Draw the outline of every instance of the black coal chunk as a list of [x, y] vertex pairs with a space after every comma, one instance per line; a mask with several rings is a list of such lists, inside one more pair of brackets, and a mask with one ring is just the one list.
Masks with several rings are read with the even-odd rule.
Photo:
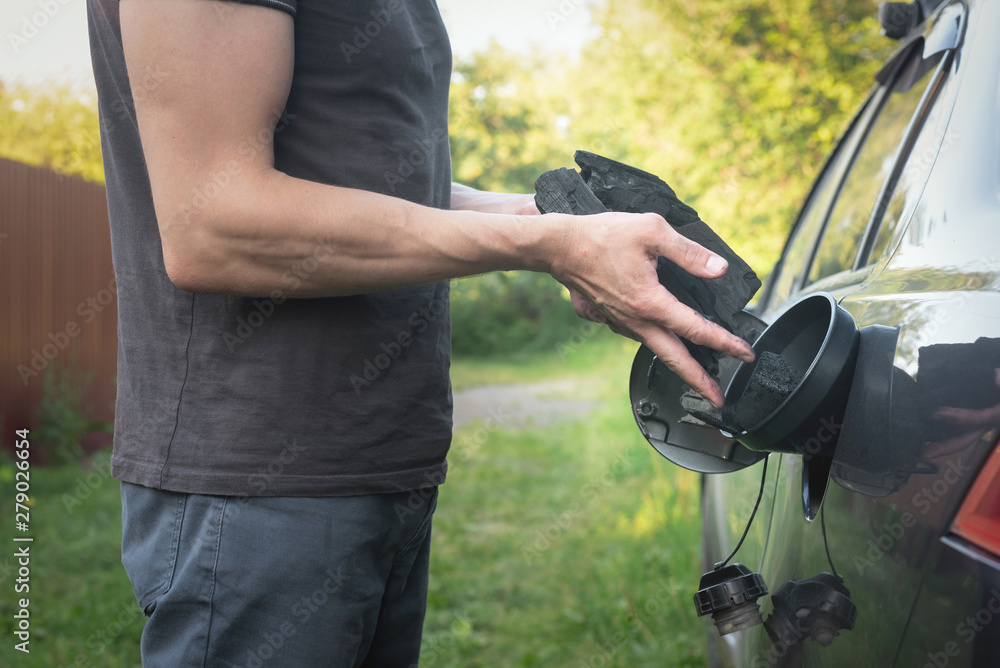
[[681, 234], [726, 259], [729, 267], [725, 275], [716, 279], [703, 279], [695, 277], [665, 258], [659, 258], [657, 268], [659, 281], [683, 303], [734, 333], [738, 333], [736, 317], [762, 285], [752, 268], [738, 255], [699, 217], [697, 212], [678, 198], [674, 190], [659, 177], [631, 166], [585, 151], [577, 151], [574, 157], [581, 170], [581, 176], [600, 201], [610, 210], [639, 213], [651, 212], [660, 214]]
[[574, 158], [581, 169], [581, 176], [600, 201], [610, 210], [625, 212], [646, 213], [658, 213], [675, 227], [691, 224], [700, 220], [696, 211], [678, 198], [674, 190], [657, 176], [634, 167], [585, 151], [576, 151]]
[[734, 402], [723, 409], [722, 415], [725, 422], [734, 423], [745, 430], [753, 427], [761, 422], [770, 414], [792, 393], [802, 380], [802, 374], [789, 365], [787, 361], [779, 355], [771, 352], [762, 352], [759, 356], [752, 374], [742, 395]]
[[579, 215], [587, 215], [606, 212], [607, 210], [576, 171], [564, 168], [543, 173], [535, 182], [536, 195], [535, 199], [536, 205], [541, 213], [559, 213]]
[[[679, 233], [711, 250], [727, 260], [729, 267], [725, 275], [716, 279], [705, 279], [693, 276], [666, 258], [658, 258], [657, 278], [678, 300], [734, 334], [752, 342], [758, 332], [752, 331], [753, 325], [742, 310], [762, 285], [752, 268], [729, 247], [698, 215], [697, 211], [680, 200], [673, 189], [659, 177], [631, 166], [585, 151], [577, 151], [574, 157], [581, 170], [579, 174], [573, 170], [562, 169], [546, 172], [536, 182], [536, 203], [543, 213], [593, 214], [607, 210], [638, 213], [657, 213], [664, 217]], [[713, 377], [718, 378], [720, 354], [708, 348], [685, 342], [686, 346], [695, 358]]]

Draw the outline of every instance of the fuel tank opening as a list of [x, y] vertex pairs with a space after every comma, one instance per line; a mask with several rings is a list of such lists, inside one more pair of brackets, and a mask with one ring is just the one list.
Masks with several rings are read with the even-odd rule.
[[788, 364], [780, 355], [767, 351], [760, 354], [755, 361], [752, 373], [746, 390], [739, 401], [727, 403], [722, 409], [688, 408], [691, 415], [726, 432], [739, 433], [746, 431], [745, 425], [756, 425], [776, 409], [794, 390], [801, 383], [802, 374]]
[[836, 446], [839, 430], [830, 426], [842, 424], [858, 351], [859, 332], [854, 320], [828, 293], [818, 293], [806, 297], [794, 304], [769, 327], [753, 345], [757, 358], [754, 363], [740, 363], [726, 391], [726, 407], [722, 412], [723, 421], [740, 429], [732, 433], [739, 442], [751, 450], [800, 454], [808, 456], [831, 456]]

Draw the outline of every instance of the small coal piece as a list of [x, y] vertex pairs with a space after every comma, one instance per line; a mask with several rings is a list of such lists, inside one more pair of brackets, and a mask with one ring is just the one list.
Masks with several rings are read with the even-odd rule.
[[590, 215], [608, 211], [586, 184], [578, 172], [563, 167], [542, 174], [535, 182], [536, 195], [535, 203], [541, 213], [558, 213], [578, 215]]
[[693, 417], [711, 426], [731, 434], [737, 434], [742, 431], [737, 426], [727, 423], [722, 409], [717, 408], [695, 391], [692, 390], [681, 396], [680, 402], [683, 408]]
[[725, 422], [723, 414], [717, 409], [710, 412], [697, 409], [692, 409], [688, 412], [691, 416], [711, 426], [730, 434], [738, 435], [743, 430], [735, 426]]
[[789, 365], [780, 355], [770, 352], [763, 352], [758, 356], [758, 360], [744, 392], [732, 405], [727, 405], [723, 412], [724, 421], [737, 424], [744, 430], [752, 428], [761, 422], [770, 414], [792, 393], [802, 380], [802, 374]]

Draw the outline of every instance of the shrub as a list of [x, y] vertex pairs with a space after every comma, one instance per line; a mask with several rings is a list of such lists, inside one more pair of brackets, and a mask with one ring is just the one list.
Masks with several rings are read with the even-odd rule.
[[42, 400], [37, 408], [38, 426], [32, 433], [47, 465], [59, 465], [77, 462], [85, 455], [81, 442], [85, 436], [95, 431], [112, 432], [112, 425], [105, 422], [88, 420], [83, 406], [87, 390], [92, 381], [92, 374], [72, 369], [65, 369], [58, 373], [51, 368], [44, 374]]
[[452, 282], [451, 293], [453, 329], [453, 352], [458, 355], [486, 357], [501, 354], [538, 352], [568, 339], [580, 321], [570, 305], [568, 290], [547, 275], [529, 272], [497, 272]]

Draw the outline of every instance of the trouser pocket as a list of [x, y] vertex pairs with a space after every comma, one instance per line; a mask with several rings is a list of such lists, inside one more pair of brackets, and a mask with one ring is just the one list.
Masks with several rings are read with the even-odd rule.
[[416, 492], [411, 492], [411, 499], [413, 494], [417, 494], [424, 499], [424, 503], [426, 507], [422, 517], [417, 515], [414, 517], [419, 517], [419, 523], [413, 533], [400, 552], [405, 553], [419, 546], [423, 541], [429, 529], [437, 503], [438, 495], [438, 487], [417, 490]]
[[187, 498], [186, 494], [157, 490], [124, 482], [121, 485], [123, 521], [122, 563], [132, 584], [137, 602], [146, 616], [151, 615], [159, 598], [170, 588], [177, 563], [181, 528]]

